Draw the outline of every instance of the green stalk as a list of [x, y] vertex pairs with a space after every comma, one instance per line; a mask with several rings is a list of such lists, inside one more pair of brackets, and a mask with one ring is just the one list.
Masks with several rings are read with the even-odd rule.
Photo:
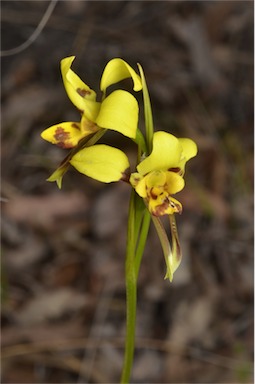
[[145, 209], [142, 224], [140, 233], [139, 237], [139, 241], [137, 246], [135, 258], [135, 264], [136, 278], [138, 278], [140, 267], [141, 262], [147, 238], [151, 220], [151, 215], [146, 207]]
[[137, 296], [137, 283], [136, 274], [134, 261], [135, 251], [135, 236], [136, 238], [135, 229], [135, 192], [133, 189], [131, 193], [129, 210], [128, 227], [127, 241], [126, 262], [125, 268], [126, 290], [126, 328], [125, 349], [125, 353], [124, 362], [121, 379], [121, 383], [125, 384], [129, 383], [133, 361], [134, 354], [135, 336], [136, 312]]
[[125, 384], [129, 383], [133, 362], [135, 343], [136, 308], [137, 304], [137, 281], [142, 257], [146, 241], [150, 223], [150, 215], [141, 198], [132, 189], [130, 200], [128, 226], [126, 259], [125, 271], [126, 287], [126, 327], [125, 350], [125, 355], [121, 379], [121, 383]]
[[[130, 200], [128, 224], [127, 243], [125, 271], [126, 293], [126, 327], [125, 350], [125, 354], [121, 380], [121, 384], [125, 384], [129, 383], [130, 379], [134, 356], [135, 340], [136, 313], [137, 299], [137, 282], [141, 261], [145, 246], [149, 229], [150, 221], [151, 217], [142, 199], [132, 189]], [[144, 110], [145, 126], [145, 141], [139, 129], [135, 140], [138, 145], [138, 151], [137, 162], [141, 162], [141, 153], [150, 154], [152, 149], [153, 131], [154, 133], [151, 105], [148, 91], [142, 67], [138, 64], [143, 87]]]

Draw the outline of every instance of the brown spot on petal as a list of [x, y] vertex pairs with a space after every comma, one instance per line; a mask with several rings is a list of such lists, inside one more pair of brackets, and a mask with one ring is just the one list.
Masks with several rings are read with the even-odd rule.
[[70, 149], [74, 148], [74, 145], [70, 142], [60, 142], [56, 144], [58, 147], [65, 149]]
[[54, 136], [55, 139], [57, 143], [56, 143], [59, 147], [64, 148], [72, 148], [73, 146], [68, 140], [70, 137], [70, 133], [65, 131], [60, 125], [56, 130]]
[[81, 97], [84, 97], [91, 94], [91, 91], [86, 89], [77, 88], [76, 91]]
[[122, 171], [122, 176], [120, 180], [125, 182], [129, 183], [130, 175], [130, 170], [128, 167], [128, 169], [123, 172]]
[[183, 173], [181, 169], [182, 168], [176, 167], [172, 168], [170, 168], [167, 170], [178, 174], [181, 176], [183, 175]]
[[59, 142], [69, 139], [70, 133], [65, 131], [60, 125], [59, 127], [57, 127], [55, 132], [54, 137], [56, 140], [57, 141], [61, 141]]
[[80, 130], [80, 128], [78, 124], [74, 123], [72, 123], [71, 127], [72, 125], [72, 127], [77, 129]]
[[99, 128], [96, 123], [93, 122], [88, 120], [84, 120], [82, 121], [81, 130], [84, 132], [92, 133], [97, 131]]

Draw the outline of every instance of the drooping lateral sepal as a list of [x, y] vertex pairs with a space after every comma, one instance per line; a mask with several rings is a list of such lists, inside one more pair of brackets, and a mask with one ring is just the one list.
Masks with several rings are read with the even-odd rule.
[[79, 172], [96, 180], [107, 183], [118, 181], [122, 179], [125, 175], [125, 171], [129, 168], [129, 161], [126, 155], [120, 150], [116, 148], [103, 144], [93, 145], [94, 146], [87, 147], [81, 150], [74, 155], [70, 161], [70, 164], [79, 171]]
[[62, 148], [69, 149], [75, 147], [83, 136], [84, 136], [81, 130], [81, 124], [78, 122], [61, 122], [63, 123], [56, 124], [46, 129], [41, 133], [41, 137], [45, 140]]

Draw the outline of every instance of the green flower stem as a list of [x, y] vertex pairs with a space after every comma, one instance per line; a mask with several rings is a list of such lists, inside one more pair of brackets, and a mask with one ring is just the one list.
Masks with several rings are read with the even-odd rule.
[[128, 227], [127, 243], [126, 262], [125, 268], [126, 290], [126, 330], [125, 353], [124, 362], [121, 379], [121, 383], [124, 384], [129, 383], [133, 362], [135, 339], [136, 310], [137, 298], [137, 283], [136, 275], [134, 259], [135, 255], [135, 236], [136, 238], [135, 229], [135, 192], [133, 189], [131, 192], [129, 212]]
[[[121, 379], [121, 383], [129, 384], [133, 362], [135, 343], [136, 310], [137, 302], [137, 282], [141, 261], [145, 246], [149, 229], [151, 216], [145, 205], [143, 200], [139, 197], [133, 189], [132, 190], [130, 200], [128, 225], [127, 244], [125, 272], [126, 286], [126, 329], [125, 352], [124, 362]], [[150, 154], [152, 149], [152, 141], [154, 132], [151, 105], [148, 91], [142, 67], [138, 64], [143, 86], [144, 111], [145, 123], [145, 141], [139, 129], [135, 140], [138, 145], [138, 155], [137, 162], [140, 162], [142, 153]]]
[[149, 209], [145, 208], [141, 229], [139, 237], [139, 241], [137, 246], [135, 258], [135, 262], [136, 278], [138, 278], [140, 266], [144, 250], [146, 243], [147, 238], [151, 220], [151, 215], [148, 210]]
[[141, 228], [143, 222], [143, 218], [145, 209], [145, 205], [143, 199], [136, 194], [135, 195], [134, 200], [135, 218], [135, 230], [134, 228], [135, 234], [135, 244], [139, 243], [138, 242], [138, 239]]
[[133, 362], [135, 343], [136, 308], [137, 300], [137, 281], [142, 257], [148, 233], [150, 222], [150, 215], [141, 198], [132, 189], [131, 194], [129, 211], [128, 228], [126, 262], [125, 268], [126, 288], [126, 330], [125, 353], [123, 369], [121, 379], [121, 383], [124, 384], [129, 383]]

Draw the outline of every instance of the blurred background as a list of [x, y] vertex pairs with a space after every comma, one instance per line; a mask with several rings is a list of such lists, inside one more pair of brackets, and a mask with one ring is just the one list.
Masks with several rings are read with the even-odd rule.
[[[190, 137], [198, 143], [199, 155], [187, 164], [186, 187], [177, 197], [183, 203], [184, 211], [177, 219], [183, 254], [183, 261], [171, 284], [165, 278], [165, 264], [159, 241], [152, 226], [139, 277], [136, 352], [131, 383], [253, 383], [253, 75], [253, 1], [75, 1], [1, 1], [2, 99], [2, 185], [2, 383], [118, 383], [122, 366], [125, 326], [125, 296], [124, 273], [127, 210], [130, 190], [128, 186], [120, 183], [105, 185], [81, 175], [73, 169], [64, 176], [62, 191], [46, 180], [67, 152], [40, 139], [41, 130], [59, 122], [79, 119], [79, 115], [65, 94], [59, 67], [60, 60], [69, 55], [76, 55], [73, 68], [88, 85], [97, 91], [104, 66], [112, 57], [121, 57], [134, 67], [137, 62], [142, 63], [151, 96], [156, 130], [165, 130], [179, 137]], [[120, 136], [107, 134], [104, 139], [118, 147]], [[126, 141], [125, 149], [131, 158], [135, 155], [135, 148]], [[37, 27], [44, 24], [42, 31], [33, 35]], [[25, 43], [32, 36], [33, 44]]]

